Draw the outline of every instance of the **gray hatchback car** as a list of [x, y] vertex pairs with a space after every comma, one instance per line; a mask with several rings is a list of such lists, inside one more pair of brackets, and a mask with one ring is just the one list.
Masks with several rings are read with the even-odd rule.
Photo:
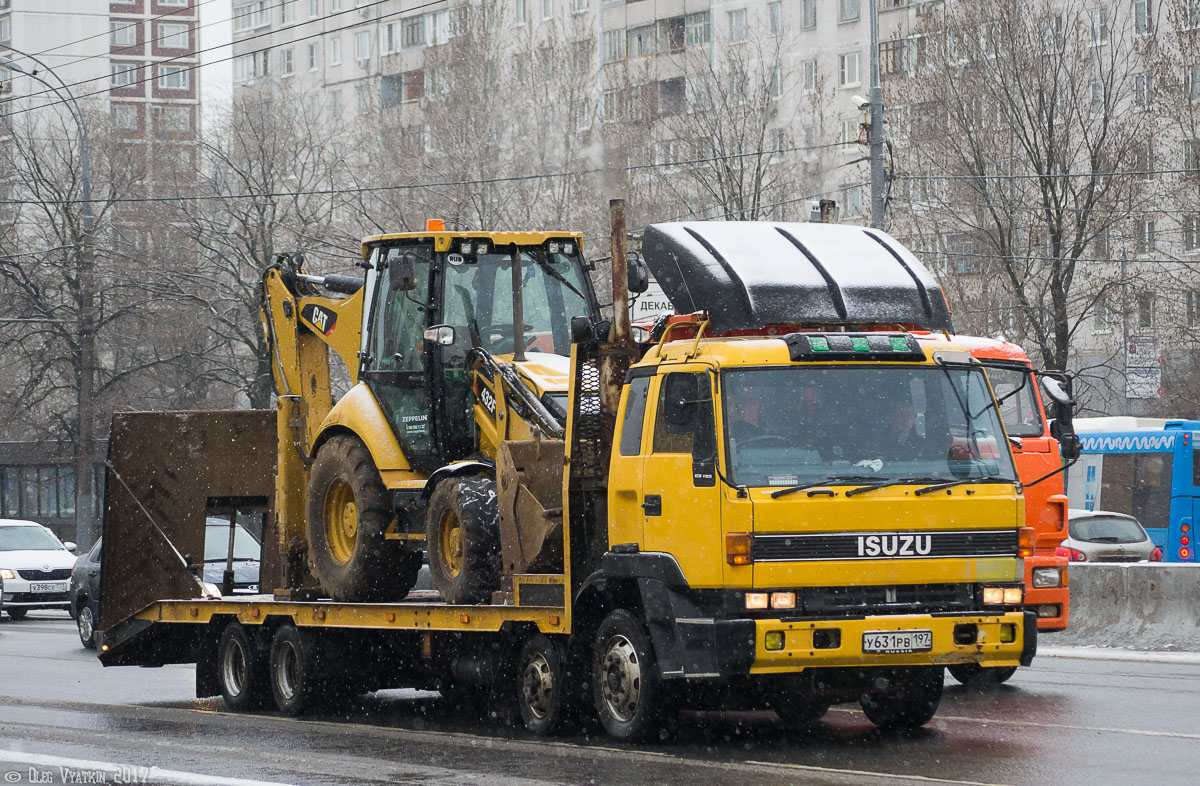
[[1161, 560], [1161, 550], [1157, 548], [1136, 518], [1122, 513], [1092, 510], [1070, 509], [1068, 515], [1068, 536], [1060, 546], [1059, 553], [1073, 562], [1137, 562]]

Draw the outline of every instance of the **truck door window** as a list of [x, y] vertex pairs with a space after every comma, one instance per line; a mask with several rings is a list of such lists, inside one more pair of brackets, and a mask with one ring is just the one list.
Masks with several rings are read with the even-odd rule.
[[646, 376], [630, 381], [626, 398], [619, 450], [621, 455], [631, 456], [641, 454], [641, 438], [650, 379]]
[[715, 431], [710, 383], [706, 374], [676, 372], [665, 375], [660, 383], [658, 405], [654, 431], [653, 453], [679, 453], [712, 455], [715, 442]]
[[1018, 437], [1039, 437], [1045, 435], [1045, 427], [1038, 401], [1037, 387], [1031, 372], [1018, 369], [988, 366], [986, 370], [998, 400], [1001, 400], [1001, 417], [1008, 435]]

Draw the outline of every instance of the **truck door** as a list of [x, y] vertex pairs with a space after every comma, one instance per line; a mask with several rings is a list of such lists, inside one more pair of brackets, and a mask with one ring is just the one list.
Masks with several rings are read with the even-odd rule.
[[650, 452], [645, 456], [642, 477], [643, 550], [672, 553], [692, 588], [722, 586], [724, 557], [720, 512], [720, 493], [715, 472], [715, 432], [710, 375], [706, 372], [672, 372], [659, 377], [657, 389], [652, 391], [655, 407]]
[[[388, 247], [379, 251], [378, 273], [365, 341], [365, 354], [361, 376], [379, 403], [411, 465], [419, 467], [436, 461], [426, 367], [428, 357], [423, 335], [429, 313], [431, 244]], [[384, 265], [405, 253], [415, 256], [416, 288], [411, 291], [391, 291]]]
[[644, 452], [648, 452], [648, 440], [644, 439], [644, 423], [651, 377], [643, 376], [632, 380], [625, 386], [620, 419], [616, 426], [619, 437], [610, 462], [609, 483], [609, 545], [628, 543], [641, 544], [643, 535], [642, 482], [644, 466]]

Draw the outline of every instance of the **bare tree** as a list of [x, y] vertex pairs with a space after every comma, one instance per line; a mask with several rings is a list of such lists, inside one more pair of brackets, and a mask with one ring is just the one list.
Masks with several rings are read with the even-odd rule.
[[1121, 243], [1138, 219], [1147, 182], [1145, 176], [1127, 173], [1146, 171], [1154, 124], [1148, 114], [1137, 110], [1141, 56], [1127, 30], [1128, 2], [1069, 0], [999, 0], [994, 3], [948, 3], [910, 39], [909, 77], [888, 85], [890, 102], [904, 106], [907, 123], [895, 145], [897, 233], [907, 235], [922, 251], [940, 253], [951, 278], [959, 273], [968, 319], [959, 319], [964, 328], [1029, 342], [1045, 364], [1056, 367], [1078, 366], [1076, 341], [1081, 328], [1125, 281], [1121, 259], [1136, 252], [1136, 243]]

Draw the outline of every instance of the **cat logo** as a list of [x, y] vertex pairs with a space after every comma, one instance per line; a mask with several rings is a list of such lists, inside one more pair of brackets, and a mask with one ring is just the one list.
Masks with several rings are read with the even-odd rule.
[[337, 319], [336, 312], [315, 304], [308, 304], [303, 309], [300, 317], [316, 331], [326, 336], [330, 336], [335, 327]]

